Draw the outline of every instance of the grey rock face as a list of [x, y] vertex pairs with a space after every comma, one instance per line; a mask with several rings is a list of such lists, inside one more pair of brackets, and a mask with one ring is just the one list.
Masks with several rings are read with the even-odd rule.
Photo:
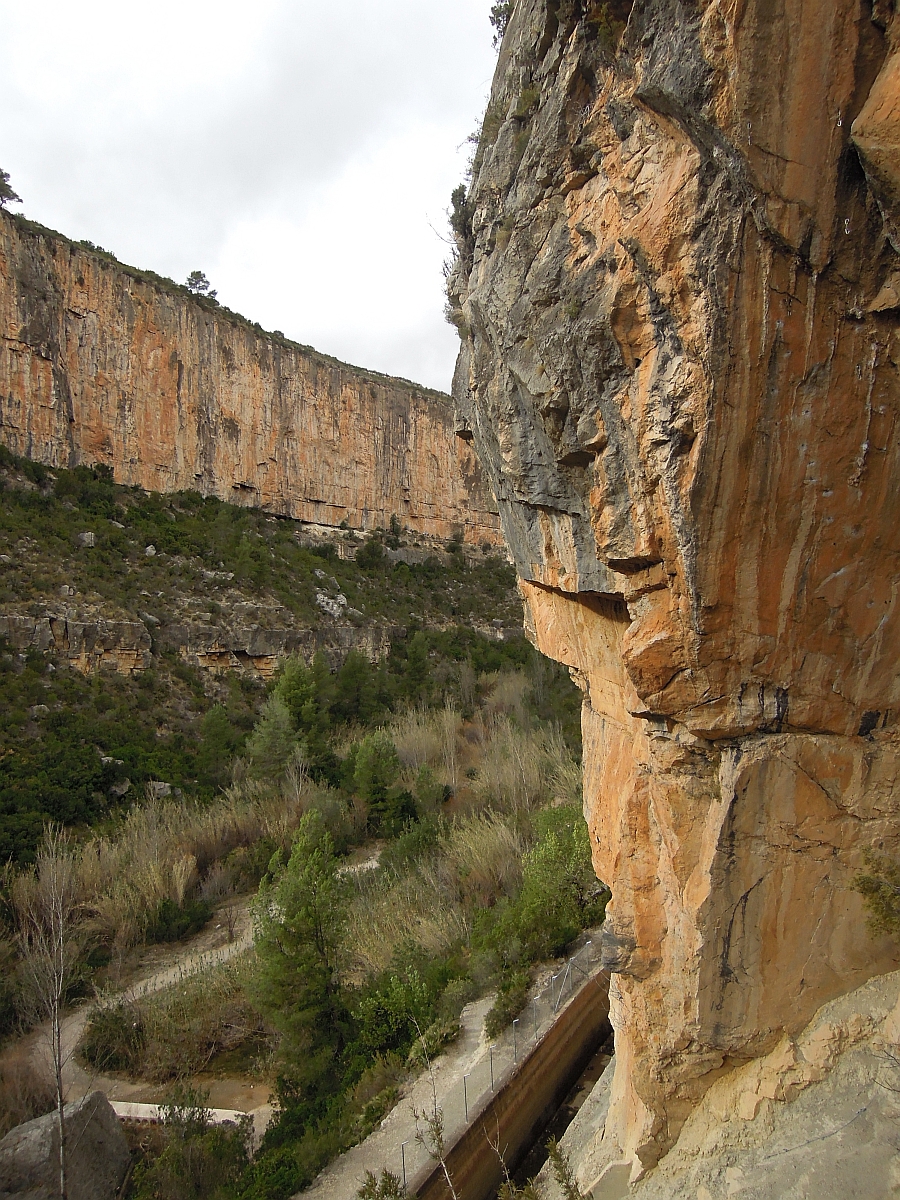
[[[69, 1200], [115, 1200], [130, 1162], [130, 1153], [119, 1121], [102, 1092], [95, 1092], [83, 1100], [65, 1106], [65, 1119], [69, 1152]], [[52, 1113], [12, 1129], [0, 1142], [0, 1200], [57, 1200], [59, 1193], [57, 1116]]]

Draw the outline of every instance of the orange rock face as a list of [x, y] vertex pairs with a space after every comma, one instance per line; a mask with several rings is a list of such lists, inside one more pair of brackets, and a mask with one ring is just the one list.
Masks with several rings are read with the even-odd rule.
[[182, 289], [156, 282], [64, 239], [3, 215], [0, 226], [0, 439], [9, 449], [51, 465], [70, 467], [82, 463], [110, 465], [119, 481], [158, 491], [189, 489], [307, 521], [358, 528], [387, 527], [392, 515], [414, 530], [445, 538], [461, 528], [467, 541], [500, 541], [497, 512], [469, 442], [457, 435], [448, 398], [401, 381], [358, 370], [276, 338], [191, 299]]
[[605, 1132], [609, 1161], [630, 1161], [635, 1179], [661, 1159], [711, 1084], [806, 1026], [821, 1005], [898, 966], [896, 944], [869, 936], [860, 897], [850, 887], [865, 848], [900, 849], [900, 672], [900, 264], [895, 222], [900, 218], [900, 82], [892, 4], [856, 0], [518, 1], [505, 37], [466, 206], [459, 211], [459, 258], [449, 289], [463, 341], [453, 391], [497, 497], [538, 647], [571, 667], [584, 688], [585, 800], [598, 874], [614, 891], [605, 934], [617, 1039], [617, 1069]]

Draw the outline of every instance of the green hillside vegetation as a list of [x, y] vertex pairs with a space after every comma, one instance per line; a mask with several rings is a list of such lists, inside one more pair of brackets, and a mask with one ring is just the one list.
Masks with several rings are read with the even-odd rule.
[[[368, 543], [357, 561], [338, 559], [333, 543], [312, 549], [297, 541], [304, 524], [188, 491], [163, 495], [115, 484], [107, 468], [53, 469], [14, 456], [0, 446], [0, 479], [3, 485], [0, 513], [0, 541], [9, 559], [0, 575], [0, 604], [42, 602], [67, 583], [87, 597], [112, 603], [120, 613], [136, 618], [139, 611], [165, 616], [167, 598], [176, 590], [201, 596], [214, 605], [216, 585], [209, 572], [232, 574], [236, 585], [251, 595], [272, 598], [312, 628], [325, 619], [316, 604], [317, 570], [325, 570], [348, 600], [358, 624], [380, 619], [404, 624], [421, 620], [423, 611], [432, 619], [511, 617], [515, 609], [513, 568], [487, 553], [480, 562], [470, 562], [455, 541], [449, 547], [458, 551], [443, 562], [433, 555], [420, 564], [390, 563], [381, 543], [401, 542], [399, 535], [388, 533]], [[77, 546], [78, 535], [86, 530], [95, 534], [96, 544], [91, 550]], [[146, 555], [147, 546], [154, 546], [156, 555]], [[343, 535], [353, 542], [352, 530]]]
[[[561, 953], [579, 932], [601, 920], [607, 894], [593, 873], [581, 806], [579, 694], [564, 670], [536, 653], [522, 636], [492, 637], [471, 624], [522, 619], [511, 570], [503, 560], [453, 544], [415, 563], [392, 562], [389, 553], [405, 539], [397, 527], [361, 543], [356, 561], [341, 560], [333, 547], [303, 545], [301, 524], [193, 495], [154, 496], [117, 485], [100, 470], [54, 471], [4, 455], [2, 459], [0, 612], [49, 612], [64, 584], [95, 612], [137, 619], [149, 611], [163, 626], [196, 606], [278, 603], [306, 627], [329, 621], [314, 602], [323, 571], [357, 611], [356, 622], [393, 628], [388, 655], [377, 664], [353, 650], [342, 659], [287, 657], [268, 686], [247, 672], [217, 678], [154, 646], [153, 667], [128, 678], [103, 671], [86, 677], [52, 654], [0, 647], [0, 851], [13, 862], [3, 881], [6, 933], [0, 940], [0, 1026], [9, 1033], [27, 1023], [16, 945], [16, 896], [47, 819], [72, 826], [78, 919], [69, 998], [117, 981], [138, 946], [188, 936], [216, 913], [223, 924], [239, 898], [254, 892], [255, 948], [152, 997], [111, 1002], [95, 1012], [80, 1052], [91, 1067], [175, 1088], [172, 1118], [146, 1145], [131, 1185], [133, 1200], [211, 1195], [224, 1200], [280, 1200], [310, 1182], [329, 1159], [367, 1134], [393, 1104], [403, 1079], [454, 1037], [463, 1005], [488, 990], [497, 991], [487, 1030], [494, 1037], [524, 1005], [533, 964]], [[273, 1085], [278, 1116], [252, 1162], [246, 1132], [212, 1130], [197, 1107], [196, 1077], [224, 1072]], [[41, 1111], [40, 1089], [25, 1103], [22, 1087], [0, 1081], [0, 1126]], [[77, 544], [84, 529], [96, 534], [93, 548]], [[171, 785], [167, 795], [147, 787], [160, 779]]]
[[[579, 765], [558, 727], [537, 717], [534, 675], [509, 671], [481, 679], [479, 696], [467, 716], [454, 706], [408, 708], [377, 728], [349, 727], [332, 743], [345, 775], [337, 788], [315, 780], [304, 770], [304, 735], [286, 703], [315, 673], [296, 662], [286, 663], [249, 745], [264, 733], [269, 751], [227, 795], [231, 806], [278, 795], [282, 822], [248, 847], [256, 863], [271, 850], [255, 904], [256, 946], [249, 954], [148, 999], [113, 1004], [93, 1019], [82, 1051], [89, 1065], [160, 1083], [192, 1080], [196, 1073], [242, 1062], [252, 1078], [274, 1080], [279, 1115], [255, 1161], [236, 1172], [221, 1196], [276, 1200], [306, 1186], [329, 1159], [369, 1133], [396, 1100], [400, 1083], [454, 1036], [463, 1004], [494, 988], [499, 996], [487, 1022], [490, 1037], [500, 1032], [524, 1005], [532, 964], [563, 952], [580, 931], [601, 921], [606, 894], [593, 873], [581, 806]], [[147, 1199], [186, 1148], [176, 1138], [137, 1172], [134, 1196]], [[222, 889], [238, 885], [248, 851], [222, 856], [207, 873]], [[381, 852], [375, 869], [354, 869], [350, 853], [374, 844]], [[202, 1171], [204, 1134], [197, 1133], [189, 1160]]]
[[[388, 659], [376, 667], [360, 654], [351, 654], [333, 678], [323, 659], [316, 687], [321, 710], [314, 742], [321, 753], [325, 731], [346, 721], [375, 722], [402, 705], [460, 693], [460, 678], [534, 661], [535, 654], [522, 638], [501, 642], [472, 630], [470, 620], [515, 622], [521, 611], [510, 566], [491, 554], [442, 553], [410, 565], [390, 562], [384, 547], [402, 540], [389, 532], [365, 542], [356, 561], [339, 559], [332, 543], [310, 548], [299, 541], [303, 525], [187, 492], [164, 497], [116, 485], [104, 469], [52, 470], [0, 450], [0, 610], [38, 617], [72, 608], [116, 619], [168, 622], [195, 619], [198, 606], [209, 623], [224, 619], [242, 601], [280, 607], [299, 628], [320, 628], [329, 621], [315, 602], [322, 575], [347, 598], [355, 625], [390, 625], [396, 632]], [[237, 672], [221, 682], [157, 646], [152, 668], [129, 678], [104, 671], [88, 678], [53, 655], [33, 650], [18, 654], [0, 638], [0, 859], [28, 860], [46, 820], [87, 826], [122, 815], [151, 780], [163, 780], [191, 797], [209, 801], [229, 779], [230, 761], [243, 747], [266, 691], [260, 679]], [[77, 536], [87, 530], [95, 535], [94, 547], [80, 547]], [[77, 601], [60, 601], [62, 587], [75, 590]], [[126, 779], [131, 782], [124, 802], [117, 794]]]

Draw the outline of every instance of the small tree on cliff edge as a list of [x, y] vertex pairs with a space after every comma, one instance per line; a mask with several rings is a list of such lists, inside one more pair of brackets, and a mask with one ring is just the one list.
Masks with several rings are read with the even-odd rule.
[[8, 202], [21, 203], [21, 198], [10, 185], [10, 174], [0, 168], [0, 208], [4, 207]]
[[203, 295], [210, 299], [215, 299], [217, 295], [217, 290], [211, 290], [209, 281], [203, 272], [199, 270], [193, 270], [188, 277], [185, 285], [194, 295]]
[[490, 20], [495, 29], [494, 42], [495, 47], [501, 42], [510, 18], [512, 7], [512, 0], [500, 0], [492, 5], [490, 16]]

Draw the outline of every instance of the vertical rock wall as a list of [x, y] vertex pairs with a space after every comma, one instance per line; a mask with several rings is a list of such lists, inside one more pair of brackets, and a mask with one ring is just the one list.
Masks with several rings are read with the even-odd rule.
[[392, 514], [417, 531], [445, 538], [460, 528], [468, 541], [499, 541], [497, 511], [469, 442], [457, 435], [448, 398], [406, 382], [355, 369], [261, 331], [165, 282], [137, 272], [50, 232], [0, 212], [0, 441], [13, 451], [55, 466], [101, 463], [113, 467], [117, 481], [165, 492], [187, 488], [307, 521], [360, 528], [387, 527]]
[[522, 582], [533, 639], [544, 652], [570, 665], [584, 688], [585, 802], [598, 873], [613, 889], [606, 936], [618, 1065], [604, 1135], [606, 1161], [628, 1161], [635, 1180], [665, 1155], [711, 1085], [805, 1027], [822, 1005], [899, 966], [895, 943], [868, 935], [861, 899], [850, 887], [865, 848], [900, 851], [900, 673], [900, 258], [900, 57], [893, 52], [900, 27], [890, 0], [517, 0], [503, 44], [466, 206], [457, 211], [459, 258], [449, 289], [462, 341], [453, 394], [489, 477]]

